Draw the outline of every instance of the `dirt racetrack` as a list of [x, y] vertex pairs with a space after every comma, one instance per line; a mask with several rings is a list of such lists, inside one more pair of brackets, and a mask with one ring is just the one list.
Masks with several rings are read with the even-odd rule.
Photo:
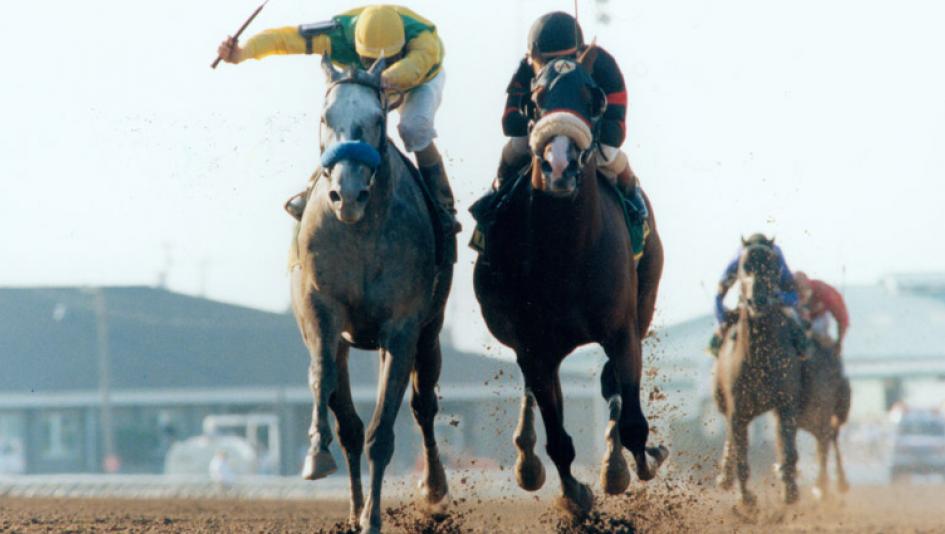
[[[635, 487], [625, 496], [598, 500], [595, 514], [583, 525], [576, 527], [564, 524], [547, 499], [539, 501], [519, 496], [479, 501], [468, 496], [452, 503], [445, 519], [435, 520], [419, 514], [411, 503], [391, 501], [385, 516], [385, 532], [433, 533], [552, 532], [750, 532], [770, 534], [776, 532], [849, 532], [864, 533], [945, 532], [945, 485], [854, 487], [848, 495], [817, 503], [807, 493], [798, 506], [787, 509], [777, 503], [774, 490], [761, 497], [757, 517], [733, 514], [734, 495], [708, 489], [673, 487], [671, 483], [659, 483]], [[4, 498], [0, 503], [0, 532], [238, 532], [341, 532], [348, 505], [340, 501], [152, 500]]]

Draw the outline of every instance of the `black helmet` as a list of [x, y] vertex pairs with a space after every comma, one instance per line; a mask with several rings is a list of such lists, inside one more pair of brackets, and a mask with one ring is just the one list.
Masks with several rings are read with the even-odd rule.
[[746, 247], [760, 245], [771, 247], [774, 245], [774, 239], [773, 237], [770, 239], [762, 233], [755, 233], [748, 237], [747, 239], [743, 237], [742, 242], [743, 246]]
[[528, 38], [530, 55], [535, 59], [546, 60], [556, 57], [576, 54], [584, 45], [583, 33], [577, 20], [570, 14], [558, 11], [546, 14], [539, 18], [531, 27]]

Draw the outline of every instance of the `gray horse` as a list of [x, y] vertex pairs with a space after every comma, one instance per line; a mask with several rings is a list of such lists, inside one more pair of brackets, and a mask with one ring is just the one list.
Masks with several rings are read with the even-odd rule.
[[[435, 256], [435, 237], [428, 205], [408, 163], [388, 142], [386, 132], [387, 100], [379, 85], [383, 59], [366, 71], [355, 69], [339, 72], [327, 57], [322, 62], [329, 84], [322, 113], [320, 138], [325, 172], [312, 189], [297, 235], [297, 258], [291, 271], [292, 304], [303, 339], [310, 352], [309, 382], [314, 398], [309, 449], [302, 472], [304, 479], [319, 479], [337, 470], [328, 448], [332, 438], [327, 409], [334, 411], [339, 439], [347, 461], [351, 488], [351, 520], [359, 519], [362, 532], [379, 532], [381, 523], [380, 501], [383, 475], [394, 451], [394, 423], [408, 383], [412, 382], [411, 408], [423, 435], [426, 461], [422, 489], [427, 504], [441, 503], [449, 491], [434, 436], [434, 419], [438, 406], [435, 388], [440, 373], [441, 355], [438, 339], [452, 277], [452, 264], [438, 268]], [[379, 351], [381, 366], [376, 407], [366, 434], [352, 402], [347, 362], [349, 347]], [[366, 443], [370, 469], [370, 489], [365, 503], [361, 492], [360, 457]]]
[[801, 409], [802, 363], [793, 345], [788, 322], [777, 294], [780, 266], [772, 243], [745, 245], [739, 259], [738, 276], [741, 293], [737, 322], [723, 343], [716, 363], [715, 376], [715, 395], [719, 410], [726, 417], [727, 435], [718, 484], [725, 489], [732, 487], [737, 473], [742, 503], [749, 508], [754, 508], [756, 497], [746, 488], [749, 475], [748, 448], [748, 425], [756, 417], [773, 410], [777, 420], [780, 454], [780, 473], [784, 487], [784, 501], [789, 504], [796, 502], [799, 496], [796, 480], [796, 464], [798, 459], [796, 436]]

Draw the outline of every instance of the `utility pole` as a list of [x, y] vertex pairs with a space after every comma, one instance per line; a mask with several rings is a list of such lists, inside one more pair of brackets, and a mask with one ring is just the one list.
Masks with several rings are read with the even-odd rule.
[[97, 287], [94, 291], [94, 307], [96, 320], [99, 381], [100, 415], [104, 450], [103, 465], [105, 471], [110, 473], [119, 470], [118, 459], [115, 453], [115, 447], [110, 396], [110, 359], [108, 337], [107, 312], [105, 297], [103, 287]]

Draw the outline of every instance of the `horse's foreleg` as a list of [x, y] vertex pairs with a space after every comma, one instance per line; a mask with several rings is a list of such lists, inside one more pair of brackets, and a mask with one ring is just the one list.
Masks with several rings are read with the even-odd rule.
[[533, 393], [526, 387], [521, 403], [518, 426], [515, 431], [514, 440], [517, 451], [517, 458], [515, 471], [517, 484], [526, 491], [535, 491], [541, 488], [545, 480], [545, 472], [541, 461], [534, 452], [534, 448], [537, 438], [534, 426], [534, 408], [536, 401]]
[[797, 417], [793, 408], [783, 408], [778, 410], [778, 439], [781, 458], [780, 474], [784, 487], [784, 501], [788, 504], [793, 504], [799, 499], [799, 493], [796, 478], [796, 467], [798, 459], [798, 454], [796, 446]]
[[826, 497], [829, 490], [829, 482], [828, 467], [829, 451], [831, 442], [829, 436], [817, 435], [817, 441], [818, 475], [816, 484], [812, 491], [816, 499], [822, 499]]
[[640, 397], [642, 373], [642, 345], [635, 329], [631, 327], [626, 329], [603, 345], [609, 359], [602, 372], [602, 392], [609, 403], [611, 396], [619, 394], [621, 399], [619, 431], [622, 445], [628, 449], [634, 457], [638, 477], [645, 482], [654, 478], [659, 467], [669, 455], [669, 450], [664, 446], [646, 447], [649, 433], [649, 424], [643, 412]]
[[621, 444], [619, 422], [622, 409], [622, 401], [619, 394], [613, 394], [608, 400], [609, 418], [605, 433], [605, 454], [601, 465], [600, 476], [601, 486], [607, 494], [616, 495], [623, 493], [630, 484], [630, 474], [628, 466], [623, 454], [623, 448]]
[[720, 463], [720, 474], [717, 476], [716, 483], [718, 487], [725, 490], [729, 490], [733, 487], [735, 480], [736, 458], [731, 428], [729, 428], [723, 448], [722, 457]]
[[352, 523], [356, 522], [363, 508], [363, 497], [361, 479], [361, 457], [364, 445], [364, 426], [355, 409], [351, 395], [347, 356], [349, 346], [345, 343], [341, 343], [337, 354], [338, 387], [329, 400], [329, 406], [335, 414], [336, 424], [336, 429], [348, 466], [350, 485], [350, 519]]
[[579, 517], [589, 512], [593, 504], [593, 496], [588, 486], [578, 481], [571, 472], [571, 465], [576, 455], [573, 442], [563, 426], [563, 400], [556, 369], [544, 363], [534, 364], [520, 358], [519, 362], [526, 380], [526, 386], [533, 394], [541, 412], [546, 432], [546, 451], [556, 466], [562, 485], [562, 497], [558, 502], [559, 507], [571, 515]]
[[842, 462], [841, 453], [838, 441], [839, 429], [835, 429], [832, 441], [835, 455], [837, 481], [838, 491], [845, 494], [849, 489], [849, 485]]
[[313, 404], [312, 420], [309, 432], [310, 447], [306, 456], [302, 473], [303, 478], [310, 480], [320, 479], [334, 472], [338, 468], [329, 451], [332, 435], [328, 417], [329, 399], [336, 390], [338, 381], [336, 354], [340, 342], [339, 329], [332, 314], [309, 299], [312, 304], [304, 306], [303, 317], [300, 322], [303, 328], [303, 337], [309, 349], [311, 358], [308, 376], [310, 389], [313, 395]]
[[426, 327], [421, 335], [418, 345], [414, 369], [411, 374], [413, 386], [411, 401], [411, 407], [416, 421], [422, 432], [425, 454], [425, 472], [421, 487], [422, 494], [428, 504], [440, 503], [449, 491], [445, 472], [439, 456], [434, 430], [434, 422], [438, 409], [438, 401], [435, 389], [440, 374], [442, 357], [438, 337], [442, 320]]
[[730, 431], [728, 440], [733, 451], [735, 462], [735, 468], [738, 480], [742, 503], [750, 507], [754, 506], [756, 502], [756, 498], [752, 492], [748, 489], [747, 484], [750, 473], [750, 469], [748, 457], [748, 421], [744, 421], [734, 416], [731, 416]]
[[414, 364], [418, 335], [416, 327], [404, 327], [390, 334], [383, 346], [382, 366], [379, 379], [378, 394], [374, 413], [368, 428], [366, 443], [370, 469], [370, 490], [360, 519], [361, 533], [379, 533], [381, 524], [381, 494], [384, 472], [391, 459], [394, 449], [394, 425]]

